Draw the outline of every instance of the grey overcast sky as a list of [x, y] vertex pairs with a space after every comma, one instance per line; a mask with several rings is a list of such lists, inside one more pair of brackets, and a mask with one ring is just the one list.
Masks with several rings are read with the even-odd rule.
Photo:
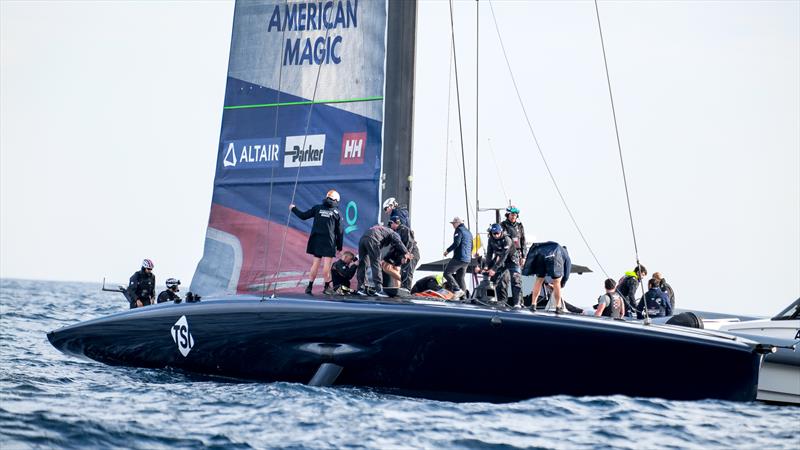
[[[0, 6], [0, 216], [0, 276], [38, 279], [125, 282], [144, 257], [153, 258], [160, 281], [173, 275], [188, 283], [201, 256], [209, 210], [225, 87], [233, 2], [93, 2], [1, 1]], [[641, 260], [651, 271], [661, 271], [675, 288], [679, 307], [771, 316], [800, 295], [800, 1], [599, 2], [600, 11]], [[593, 2], [497, 1], [493, 3], [501, 34], [532, 126], [565, 199], [602, 267], [617, 280], [635, 261]], [[593, 267], [595, 273], [572, 278], [564, 294], [572, 302], [589, 306], [602, 291], [603, 274], [573, 226], [548, 177], [521, 110], [503, 58], [488, 2], [480, 1], [480, 206], [518, 205], [530, 240], [556, 240], [568, 246], [575, 262]], [[446, 1], [422, 1], [419, 6], [412, 213], [424, 260], [437, 259], [450, 238], [449, 217], [465, 214], [453, 83], [448, 106], [449, 18]], [[475, 1], [455, 3], [456, 39], [470, 203], [475, 203]], [[492, 219], [487, 214], [478, 221], [482, 232]]]

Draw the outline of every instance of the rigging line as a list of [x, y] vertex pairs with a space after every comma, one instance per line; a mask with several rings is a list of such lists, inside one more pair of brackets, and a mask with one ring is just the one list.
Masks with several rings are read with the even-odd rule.
[[[267, 224], [267, 230], [265, 242], [264, 273], [262, 292], [262, 301], [266, 299], [267, 283], [268, 276], [267, 276], [269, 256], [269, 239], [271, 227], [271, 213], [275, 166], [272, 166], [270, 173], [270, 181], [268, 199]], [[273, 136], [274, 138], [278, 136], [278, 132], [279, 116], [283, 66], [281, 63], [279, 70], [279, 74], [276, 104], [278, 105], [275, 110], [275, 123]], [[281, 42], [285, 42], [285, 35], [286, 27], [283, 28]], [[288, 0], [285, 1], [288, 8]], [[281, 55], [279, 51], [279, 59]]]
[[490, 151], [496, 170], [498, 178], [505, 200], [510, 203], [510, 199], [504, 186], [503, 179], [499, 166], [497, 162], [496, 156], [491, 143], [491, 139], [487, 137], [487, 141]]
[[[319, 64], [311, 100], [312, 102], [309, 106], [309, 111], [306, 123], [302, 148], [305, 148], [309, 128], [320, 78], [321, 71], [323, 64]], [[285, 241], [292, 215], [291, 211], [287, 216], [286, 225], [284, 229], [283, 237], [281, 243], [281, 249], [277, 268], [273, 278], [273, 289], [272, 296], [274, 299], [277, 288], [277, 277], [280, 272], [285, 246]], [[291, 197], [290, 204], [294, 204], [295, 197], [301, 169], [302, 169], [303, 161], [301, 160], [297, 170]], [[326, 27], [325, 40], [327, 41], [330, 29]]]
[[[621, 142], [618, 127], [618, 123], [616, 113], [607, 61], [607, 59], [597, 0], [594, 1], [599, 34], [600, 38], [605, 70], [612, 113], [618, 150], [619, 157], [623, 179], [631, 230], [633, 241], [637, 268], [641, 269], [632, 211], [626, 174], [621, 147]], [[647, 306], [645, 301], [644, 315], [646, 324], [650, 321], [647, 311]], [[642, 279], [640, 281], [643, 297], [644, 295], [644, 284]]]
[[446, 244], [447, 230], [445, 224], [447, 221], [447, 196], [448, 178], [449, 162], [450, 140], [449, 136], [450, 132], [450, 120], [452, 84], [453, 48], [451, 41], [449, 52], [448, 75], [448, 91], [447, 110], [446, 133], [446, 142], [444, 156], [445, 161], [444, 188], [443, 195], [444, 199], [443, 204], [442, 240], [442, 248], [446, 248]]
[[467, 229], [471, 229], [467, 183], [466, 174], [466, 165], [464, 153], [464, 147], [462, 121], [461, 116], [460, 97], [457, 64], [457, 50], [455, 44], [454, 28], [453, 9], [453, 0], [449, 0], [451, 32], [451, 39], [453, 51], [453, 57], [456, 86], [456, 94], [458, 109], [459, 132], [461, 147], [462, 169], [463, 175], [466, 210]]
[[542, 149], [536, 136], [522, 99], [505, 49], [496, 18], [493, 7], [493, 1], [489, 0], [490, 9], [502, 51], [517, 97], [530, 132], [542, 161], [559, 197], [579, 235], [595, 261], [606, 276], [609, 277], [607, 273], [589, 244], [585, 236], [581, 230], [560, 189], [545, 157]]

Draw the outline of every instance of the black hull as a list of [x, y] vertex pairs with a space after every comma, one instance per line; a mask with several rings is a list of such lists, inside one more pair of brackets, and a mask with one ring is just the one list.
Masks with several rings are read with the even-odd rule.
[[[756, 398], [760, 357], [751, 343], [730, 336], [677, 327], [629, 323], [591, 317], [495, 310], [470, 306], [443, 306], [405, 301], [312, 300], [288, 297], [261, 301], [256, 297], [239, 296], [193, 304], [165, 304], [127, 311], [49, 332], [48, 339], [58, 350], [108, 364], [153, 368], [171, 367], [197, 373], [264, 381], [309, 382], [323, 363], [333, 363], [343, 368], [333, 384], [369, 387], [415, 396], [458, 401], [468, 400], [511, 401], [547, 395], [622, 395], [685, 400], [712, 398], [748, 402]], [[194, 344], [185, 357], [179, 350], [189, 335], [173, 335], [173, 326], [184, 315]]]

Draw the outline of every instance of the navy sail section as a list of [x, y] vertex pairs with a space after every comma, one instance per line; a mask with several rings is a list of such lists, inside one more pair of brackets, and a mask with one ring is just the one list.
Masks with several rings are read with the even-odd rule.
[[210, 216], [203, 257], [198, 266], [190, 288], [201, 295], [296, 290], [306, 277], [311, 258], [304, 252], [312, 221], [302, 221], [291, 215], [288, 205], [293, 202], [303, 210], [321, 202], [330, 188], [339, 191], [346, 248], [355, 249], [361, 234], [379, 219], [387, 7], [386, 1], [350, 0], [317, 2], [236, 1], [225, 100]]

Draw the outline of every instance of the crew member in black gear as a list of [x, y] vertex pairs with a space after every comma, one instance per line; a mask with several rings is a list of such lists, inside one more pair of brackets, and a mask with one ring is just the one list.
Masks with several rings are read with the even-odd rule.
[[358, 295], [369, 295], [365, 284], [366, 278], [366, 267], [368, 262], [371, 269], [373, 282], [376, 296], [383, 297], [389, 296], [383, 291], [382, 284], [381, 249], [385, 247], [389, 247], [389, 253], [401, 253], [405, 259], [409, 259], [413, 257], [401, 240], [400, 236], [395, 231], [381, 225], [375, 225], [366, 231], [362, 236], [359, 242], [359, 261], [357, 273], [358, 291]]
[[636, 299], [636, 294], [640, 284], [641, 279], [648, 274], [647, 270], [643, 265], [639, 264], [633, 270], [626, 272], [623, 278], [618, 282], [617, 291], [623, 298], [625, 302], [625, 313], [626, 317], [632, 317], [638, 303]]
[[418, 246], [415, 240], [414, 231], [402, 223], [402, 219], [398, 216], [394, 216], [389, 219], [389, 226], [400, 236], [401, 240], [413, 257], [412, 259], [408, 260], [401, 265], [401, 287], [405, 289], [410, 290], [412, 286], [414, 272], [420, 258]]
[[170, 278], [166, 280], [166, 285], [167, 289], [158, 294], [157, 303], [163, 303], [168, 301], [172, 301], [175, 303], [181, 303], [182, 299], [178, 294], [179, 290], [180, 281], [174, 278]]
[[507, 236], [512, 239], [515, 248], [519, 254], [520, 266], [524, 266], [526, 251], [526, 241], [523, 223], [518, 220], [520, 210], [514, 206], [509, 206], [506, 210], [505, 215], [506, 219], [500, 223]]
[[[522, 287], [519, 260], [519, 253], [514, 246], [514, 242], [504, 231], [500, 224], [493, 224], [489, 230], [490, 238], [488, 242], [486, 255], [487, 269], [491, 280], [495, 285], [495, 291], [498, 302], [506, 302], [511, 306], [516, 306], [520, 301]], [[508, 280], [511, 279], [512, 297], [510, 303], [508, 299]], [[509, 278], [504, 276], [509, 273]]]
[[341, 258], [334, 263], [331, 270], [333, 289], [336, 289], [343, 286], [349, 289], [351, 288], [351, 280], [355, 275], [357, 268], [357, 259], [353, 253], [349, 251], [342, 252]]
[[154, 265], [150, 259], [143, 259], [141, 270], [134, 273], [130, 278], [129, 285], [126, 292], [129, 301], [130, 309], [150, 305], [155, 298], [155, 289], [156, 283], [154, 274], [152, 272]]
[[306, 252], [314, 257], [309, 275], [309, 281], [305, 290], [306, 294], [312, 294], [313, 283], [317, 276], [321, 259], [323, 266], [323, 275], [325, 283], [323, 293], [329, 295], [335, 293], [331, 285], [331, 270], [332, 258], [336, 256], [337, 251], [341, 251], [343, 244], [343, 236], [340, 213], [338, 207], [340, 197], [337, 191], [329, 190], [322, 204], [317, 205], [306, 211], [299, 210], [294, 204], [290, 205], [290, 210], [299, 218], [305, 220], [313, 217], [314, 219], [309, 238]]
[[445, 282], [443, 274], [437, 274], [435, 275], [427, 276], [420, 279], [412, 286], [411, 293], [414, 294], [424, 292], [428, 290], [438, 291], [444, 287], [444, 282]]

